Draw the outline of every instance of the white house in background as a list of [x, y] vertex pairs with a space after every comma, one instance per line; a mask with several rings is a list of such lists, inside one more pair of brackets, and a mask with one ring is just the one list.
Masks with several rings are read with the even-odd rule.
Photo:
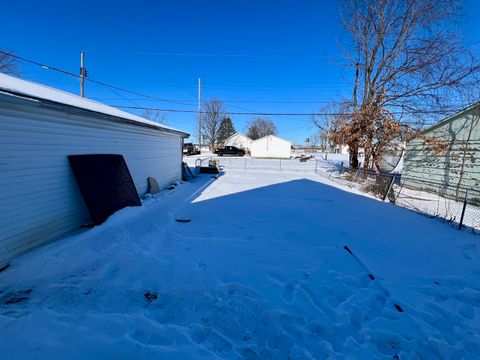
[[155, 177], [161, 188], [181, 178], [182, 150], [183, 140], [188, 134], [112, 107], [42, 85], [0, 74], [0, 268], [4, 266], [14, 257], [79, 228], [89, 221], [89, 215], [66, 156], [78, 154], [120, 154], [124, 157], [140, 196], [147, 192], [147, 176]]
[[332, 153], [341, 154], [347, 154], [349, 153], [349, 149], [348, 145], [340, 144], [336, 144], [330, 147], [328, 152]]
[[288, 141], [273, 135], [269, 135], [253, 141], [252, 140], [251, 147], [251, 156], [257, 158], [291, 158], [291, 151], [292, 143]]
[[229, 137], [224, 141], [224, 145], [227, 146], [233, 146], [246, 150], [250, 153], [251, 148], [251, 144], [253, 140], [246, 136], [242, 134], [237, 132]]

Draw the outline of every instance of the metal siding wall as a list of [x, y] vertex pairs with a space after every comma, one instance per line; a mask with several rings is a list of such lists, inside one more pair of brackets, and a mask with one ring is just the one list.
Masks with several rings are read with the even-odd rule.
[[110, 121], [91, 115], [70, 114], [34, 106], [26, 107], [18, 104], [0, 103], [0, 229], [0, 265], [13, 257], [79, 228], [83, 224], [89, 221], [89, 217], [68, 162], [67, 155], [76, 154], [110, 153], [121, 154], [125, 157], [140, 197], [147, 191], [147, 176], [154, 176], [161, 186], [165, 187], [173, 181], [181, 179], [181, 135], [166, 133], [144, 127]]
[[[425, 134], [429, 137], [448, 142], [449, 146], [443, 153], [435, 153], [431, 150], [431, 146], [427, 145], [420, 139], [415, 139], [407, 144], [402, 178], [405, 185], [417, 188], [421, 188], [432, 192], [438, 192], [440, 186], [452, 188], [443, 195], [455, 196], [455, 189], [459, 182], [462, 169], [463, 156], [465, 151], [464, 174], [461, 183], [462, 188], [478, 188], [480, 184], [480, 126], [476, 122], [468, 140], [470, 128], [474, 119], [472, 113], [465, 113]], [[417, 182], [409, 181], [410, 178], [421, 181], [438, 183], [439, 186], [426, 185], [420, 186]]]

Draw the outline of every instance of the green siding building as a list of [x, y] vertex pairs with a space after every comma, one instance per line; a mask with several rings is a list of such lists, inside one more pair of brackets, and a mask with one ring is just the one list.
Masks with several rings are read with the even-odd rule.
[[435, 193], [447, 198], [458, 200], [462, 200], [465, 195], [465, 190], [469, 191], [468, 199], [470, 203], [480, 204], [480, 102], [446, 119], [423, 131], [422, 135], [408, 142], [406, 149], [402, 174], [402, 184], [406, 187], [423, 190]]

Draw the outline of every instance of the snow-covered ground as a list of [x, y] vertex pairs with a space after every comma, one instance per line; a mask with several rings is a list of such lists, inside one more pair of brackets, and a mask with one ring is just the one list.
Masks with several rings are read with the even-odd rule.
[[[4, 359], [198, 359], [452, 359], [479, 359], [480, 353], [480, 259], [478, 237], [407, 210], [360, 195], [314, 173], [229, 169], [217, 180], [205, 176], [146, 202], [142, 208], [129, 208], [116, 213], [103, 225], [51, 244], [19, 258], [0, 277], [0, 350]], [[347, 252], [343, 246], [348, 246], [358, 258]], [[191, 222], [176, 222], [175, 219], [191, 219]]]

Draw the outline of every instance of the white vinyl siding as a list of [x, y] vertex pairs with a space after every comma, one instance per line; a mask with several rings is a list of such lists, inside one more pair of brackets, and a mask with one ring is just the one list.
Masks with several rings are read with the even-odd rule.
[[271, 135], [252, 141], [251, 146], [251, 156], [257, 158], [290, 158], [291, 154], [291, 143], [287, 141], [272, 135]]
[[74, 109], [62, 111], [51, 109], [30, 101], [26, 104], [21, 101], [16, 103], [0, 101], [0, 266], [13, 257], [76, 229], [89, 221], [89, 216], [70, 167], [67, 156], [77, 154], [122, 154], [125, 159], [140, 197], [147, 191], [147, 176], [154, 176], [162, 188], [181, 178], [181, 135], [143, 126], [119, 122], [105, 116]]
[[[480, 185], [480, 131], [479, 106], [476, 105], [445, 120], [424, 131], [424, 138], [416, 138], [407, 143], [406, 152], [402, 174], [402, 182], [405, 186], [440, 194], [442, 196], [462, 200], [466, 189], [478, 189]], [[433, 139], [446, 147], [437, 151], [424, 139]], [[475, 191], [470, 191], [468, 195], [471, 201], [479, 202], [478, 195]]]

